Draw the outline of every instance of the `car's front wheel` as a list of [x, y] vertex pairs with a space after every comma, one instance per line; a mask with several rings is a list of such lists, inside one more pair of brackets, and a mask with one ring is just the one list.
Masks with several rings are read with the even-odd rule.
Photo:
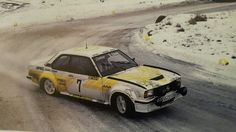
[[43, 85], [42, 83], [43, 88], [46, 93], [46, 94], [51, 95], [56, 95], [57, 93], [57, 91], [52, 81], [51, 81], [47, 79], [43, 80]]
[[126, 96], [122, 94], [116, 94], [113, 98], [112, 100], [113, 108], [115, 108], [115, 109], [118, 113], [122, 115], [129, 116], [133, 114], [134, 112], [134, 106], [131, 100]]

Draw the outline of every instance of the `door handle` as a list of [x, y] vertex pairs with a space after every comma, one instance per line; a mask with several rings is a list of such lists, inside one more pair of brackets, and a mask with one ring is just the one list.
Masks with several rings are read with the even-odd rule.
[[73, 75], [70, 74], [67, 76], [71, 77], [75, 77]]

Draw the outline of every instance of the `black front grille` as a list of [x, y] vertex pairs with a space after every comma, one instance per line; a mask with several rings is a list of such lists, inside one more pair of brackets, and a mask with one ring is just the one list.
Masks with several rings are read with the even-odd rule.
[[154, 89], [154, 95], [159, 96], [163, 96], [167, 93], [171, 91], [175, 91], [179, 89], [181, 87], [181, 83], [178, 81], [176, 80], [166, 85], [161, 86]]

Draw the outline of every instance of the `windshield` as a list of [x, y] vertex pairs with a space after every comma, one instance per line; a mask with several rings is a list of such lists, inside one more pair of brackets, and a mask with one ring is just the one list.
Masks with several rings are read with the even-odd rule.
[[105, 76], [117, 73], [118, 72], [131, 68], [137, 66], [137, 63], [134, 61], [129, 57], [125, 54], [119, 50], [115, 50], [117, 51], [114, 51], [107, 53], [94, 57], [93, 58], [94, 61], [97, 66], [97, 67], [100, 72], [102, 76]]

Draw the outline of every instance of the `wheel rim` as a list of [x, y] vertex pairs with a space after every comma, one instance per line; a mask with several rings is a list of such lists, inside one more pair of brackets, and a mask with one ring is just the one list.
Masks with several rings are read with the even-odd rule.
[[120, 113], [122, 113], [122, 114], [126, 112], [126, 102], [124, 97], [119, 95], [118, 97], [117, 95], [116, 102], [117, 108]]
[[47, 94], [54, 94], [55, 90], [55, 88], [52, 82], [48, 80], [45, 80], [44, 84], [44, 88]]

